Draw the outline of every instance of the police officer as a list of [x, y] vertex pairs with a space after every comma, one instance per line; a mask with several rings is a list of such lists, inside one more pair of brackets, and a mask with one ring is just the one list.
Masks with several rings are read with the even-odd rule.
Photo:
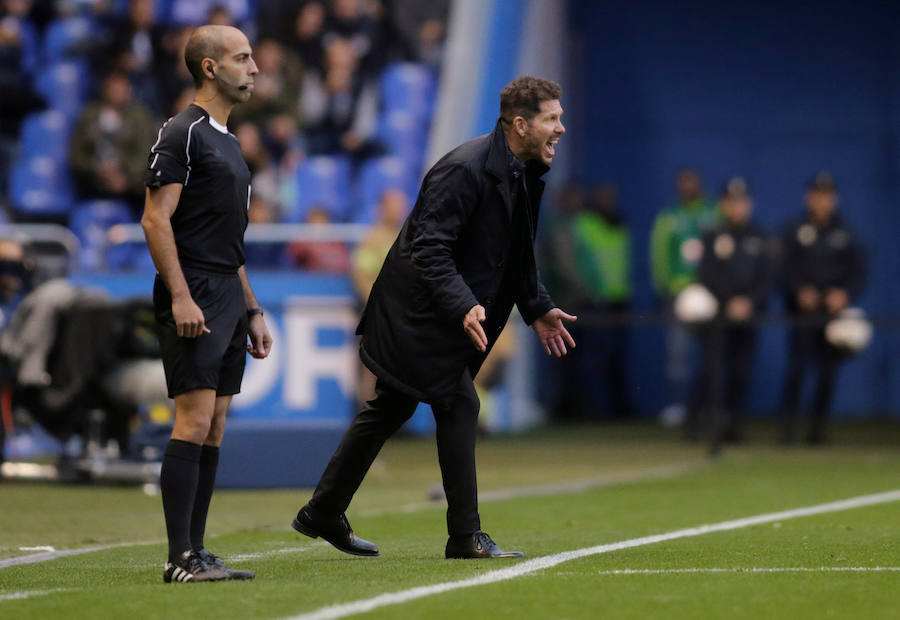
[[[755, 346], [757, 328], [754, 321], [763, 312], [772, 287], [773, 263], [773, 247], [763, 230], [751, 219], [753, 202], [743, 178], [732, 178], [724, 187], [718, 202], [722, 222], [702, 234], [703, 251], [697, 279], [717, 298], [719, 310], [717, 317], [703, 332], [704, 358], [702, 369], [695, 387], [689, 414], [687, 429], [689, 437], [696, 435], [699, 413], [704, 410], [714, 413], [716, 440], [741, 441], [740, 414], [744, 403]], [[724, 378], [724, 393], [720, 383]]]
[[862, 290], [865, 277], [864, 254], [857, 238], [836, 211], [838, 200], [837, 188], [833, 177], [828, 172], [820, 172], [809, 182], [805, 197], [805, 214], [789, 223], [784, 232], [783, 251], [784, 292], [788, 311], [793, 321], [789, 341], [789, 362], [785, 378], [782, 405], [784, 420], [784, 442], [793, 441], [800, 395], [807, 366], [813, 361], [819, 372], [807, 440], [811, 445], [824, 441], [824, 424], [831, 405], [835, 376], [842, 354], [826, 341], [824, 327], [828, 320], [841, 313]]

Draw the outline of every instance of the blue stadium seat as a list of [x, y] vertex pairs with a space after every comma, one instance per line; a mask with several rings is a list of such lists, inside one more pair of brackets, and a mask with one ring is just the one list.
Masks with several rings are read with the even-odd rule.
[[48, 156], [64, 162], [68, 157], [68, 147], [73, 122], [58, 110], [48, 110], [43, 112], [30, 114], [23, 121], [20, 134], [20, 147], [24, 156], [29, 157]]
[[93, 21], [85, 16], [73, 16], [55, 20], [48, 25], [44, 41], [44, 57], [47, 62], [54, 62], [63, 60], [74, 47], [88, 43], [98, 32]]
[[69, 220], [69, 227], [81, 242], [82, 248], [76, 263], [83, 269], [90, 271], [103, 271], [109, 268], [129, 268], [134, 261], [134, 249], [128, 244], [118, 245], [107, 248], [107, 234], [110, 227], [119, 224], [132, 223], [134, 219], [131, 208], [124, 202], [113, 200], [93, 200], [77, 204], [72, 211]]
[[382, 115], [379, 119], [378, 134], [380, 141], [385, 144], [390, 154], [400, 157], [411, 170], [421, 166], [427, 145], [428, 133], [428, 128], [421, 119], [417, 119], [412, 113], [404, 110], [395, 110]]
[[[159, 24], [167, 24], [170, 18], [171, 8], [173, 0], [155, 0], [154, 5], [154, 9], [156, 20]], [[127, 16], [131, 0], [115, 0], [113, 10], [115, 14], [123, 17]]]
[[412, 63], [396, 63], [386, 67], [380, 79], [380, 90], [382, 103], [386, 112], [402, 111], [409, 112], [418, 120], [424, 120], [429, 118], [433, 110], [436, 91], [436, 77], [431, 69], [422, 64]]
[[67, 214], [73, 201], [73, 191], [66, 164], [48, 156], [19, 158], [13, 165], [10, 176], [10, 197], [14, 211], [25, 217], [35, 217], [58, 216]]
[[303, 222], [312, 207], [323, 207], [328, 210], [333, 221], [340, 222], [347, 218], [351, 200], [350, 190], [351, 186], [351, 164], [349, 158], [342, 156], [316, 156], [301, 162], [296, 168], [297, 197], [293, 204], [287, 207], [286, 220], [296, 222]]
[[169, 16], [172, 23], [198, 25], [206, 22], [207, 16], [211, 9], [221, 5], [229, 11], [234, 22], [239, 24], [255, 16], [255, 4], [249, 0], [172, 0]]
[[82, 107], [90, 91], [92, 77], [89, 66], [84, 59], [63, 61], [50, 65], [47, 69], [39, 74], [36, 81], [36, 89], [54, 109], [61, 111], [70, 118], [76, 118]]
[[353, 221], [357, 223], [370, 224], [376, 221], [378, 214], [378, 205], [381, 196], [387, 189], [401, 189], [412, 201], [415, 192], [413, 175], [406, 162], [396, 156], [386, 156], [369, 160], [361, 167], [357, 189], [357, 209], [353, 216]]

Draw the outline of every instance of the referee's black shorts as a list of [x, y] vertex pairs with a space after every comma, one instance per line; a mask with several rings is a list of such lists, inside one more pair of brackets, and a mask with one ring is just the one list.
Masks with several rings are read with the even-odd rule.
[[178, 337], [172, 311], [172, 299], [169, 291], [158, 274], [154, 283], [153, 298], [157, 328], [169, 396], [172, 397], [198, 389], [215, 389], [217, 397], [239, 394], [246, 361], [248, 330], [247, 308], [240, 279], [237, 274], [218, 274], [185, 268], [183, 272], [193, 299], [203, 312], [206, 327], [211, 331], [196, 338]]

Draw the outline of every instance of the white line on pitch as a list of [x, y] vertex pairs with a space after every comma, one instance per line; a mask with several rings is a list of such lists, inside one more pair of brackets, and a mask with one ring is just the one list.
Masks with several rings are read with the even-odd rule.
[[[611, 485], [674, 477], [680, 474], [700, 469], [703, 465], [697, 461], [681, 464], [672, 464], [636, 471], [631, 471], [567, 483], [526, 487], [515, 487], [484, 492], [479, 498], [481, 502], [537, 495], [550, 495], [581, 491]], [[122, 543], [78, 549], [49, 551], [4, 559], [0, 559], [0, 569], [16, 566], [42, 562], [120, 547], [147, 544], [159, 544], [160, 540], [136, 543]], [[365, 516], [377, 516], [401, 513], [409, 513], [442, 505], [441, 501], [411, 504], [387, 510], [365, 511], [359, 514]]]
[[0, 594], [0, 602], [25, 599], [63, 591], [65, 589], [52, 589], [50, 590], [45, 590], [23, 591], [4, 594]]
[[671, 569], [623, 569], [598, 571], [597, 574], [602, 576], [613, 575], [655, 575], [678, 574], [705, 574], [728, 573], [804, 573], [837, 572], [863, 573], [870, 572], [900, 572], [900, 567], [894, 566], [884, 567], [880, 566], [870, 567], [826, 567], [755, 567], [743, 568], [739, 567], [725, 568], [693, 568]]
[[488, 572], [473, 578], [441, 583], [382, 594], [371, 598], [329, 606], [291, 617], [291, 620], [332, 620], [366, 612], [385, 606], [394, 605], [454, 590], [509, 580], [552, 567], [567, 561], [620, 550], [706, 534], [733, 530], [790, 519], [816, 515], [893, 502], [900, 500], [900, 489], [887, 492], [856, 497], [843, 500], [705, 525], [654, 535], [564, 552], [524, 561], [506, 568]]
[[[687, 473], [694, 472], [709, 466], [708, 460], [669, 464], [648, 468], [618, 472], [590, 478], [561, 483], [503, 488], [479, 493], [479, 503], [537, 496], [549, 496], [567, 493], [576, 493], [620, 484], [672, 478]], [[378, 509], [360, 511], [361, 516], [381, 516], [402, 513], [410, 513], [425, 509], [446, 506], [446, 501], [442, 498], [436, 501], [411, 503], [386, 510]]]

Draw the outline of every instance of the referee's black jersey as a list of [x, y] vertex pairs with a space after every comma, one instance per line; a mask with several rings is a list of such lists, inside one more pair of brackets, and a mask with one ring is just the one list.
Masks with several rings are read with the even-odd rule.
[[184, 187], [171, 221], [180, 262], [183, 268], [192, 268], [219, 273], [235, 273], [245, 261], [243, 238], [247, 225], [250, 196], [250, 172], [243, 158], [238, 140], [199, 106], [191, 104], [186, 110], [171, 118], [160, 129], [158, 140], [151, 148], [144, 180], [149, 187], [155, 188], [172, 183], [181, 183]]

